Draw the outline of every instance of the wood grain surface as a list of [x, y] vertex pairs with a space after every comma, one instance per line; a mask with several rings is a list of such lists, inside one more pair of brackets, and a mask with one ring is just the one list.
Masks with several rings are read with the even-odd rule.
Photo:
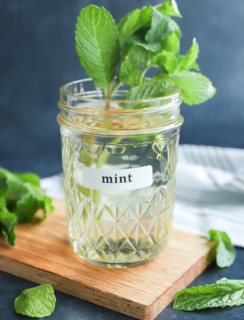
[[11, 274], [39, 283], [50, 283], [57, 290], [139, 319], [151, 320], [155, 317], [171, 302], [174, 295], [177, 291], [185, 287], [191, 282], [204, 270], [214, 257], [215, 243], [207, 241], [202, 237], [180, 231], [174, 230], [168, 246], [159, 257], [145, 265], [126, 269], [109, 269], [92, 265], [78, 257], [73, 251], [67, 238], [64, 213], [64, 200], [54, 200], [55, 213], [49, 214], [47, 220], [41, 223], [33, 223], [18, 225], [16, 232], [17, 238], [15, 247], [6, 246], [4, 237], [0, 237], [0, 269]]

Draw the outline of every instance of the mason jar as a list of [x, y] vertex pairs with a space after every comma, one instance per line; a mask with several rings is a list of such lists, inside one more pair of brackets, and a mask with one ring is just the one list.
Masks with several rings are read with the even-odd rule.
[[60, 125], [62, 141], [62, 158], [66, 204], [66, 215], [67, 231], [70, 242], [75, 252], [82, 258], [94, 264], [107, 267], [128, 267], [142, 264], [156, 257], [164, 248], [168, 240], [172, 226], [175, 191], [175, 173], [180, 127], [183, 121], [180, 111], [181, 97], [178, 89], [174, 88], [167, 96], [158, 98], [138, 100], [125, 100], [127, 89], [120, 87], [111, 100], [105, 100], [103, 90], [96, 87], [90, 78], [68, 83], [61, 87], [59, 104], [60, 112], [57, 119]]

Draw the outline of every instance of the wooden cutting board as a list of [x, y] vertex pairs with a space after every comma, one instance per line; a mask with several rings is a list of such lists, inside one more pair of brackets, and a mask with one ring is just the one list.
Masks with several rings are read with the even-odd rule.
[[172, 300], [175, 293], [189, 284], [201, 273], [214, 258], [215, 242], [209, 243], [202, 237], [180, 231], [174, 230], [169, 244], [163, 253], [153, 261], [145, 265], [127, 269], [109, 269], [92, 265], [79, 258], [73, 251], [67, 238], [64, 214], [64, 200], [55, 200], [54, 204], [56, 209], [54, 214], [49, 214], [47, 220], [41, 223], [24, 224], [18, 226], [16, 232], [17, 238], [15, 247], [6, 246], [4, 238], [0, 236], [0, 269], [11, 274], [39, 283], [50, 283], [55, 289], [130, 316], [140, 319], [150, 320], [157, 316]]

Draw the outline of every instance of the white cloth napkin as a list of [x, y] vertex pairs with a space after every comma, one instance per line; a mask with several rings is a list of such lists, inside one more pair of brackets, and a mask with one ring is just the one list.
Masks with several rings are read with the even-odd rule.
[[[176, 196], [174, 218], [174, 228], [179, 229], [198, 234], [204, 234], [204, 231], [211, 228], [226, 231], [234, 244], [240, 246], [244, 247], [244, 150], [227, 148], [187, 145], [180, 145], [176, 175]], [[64, 198], [63, 183], [62, 173], [51, 177], [45, 178], [41, 180], [42, 187], [47, 190], [48, 195], [55, 198]]]

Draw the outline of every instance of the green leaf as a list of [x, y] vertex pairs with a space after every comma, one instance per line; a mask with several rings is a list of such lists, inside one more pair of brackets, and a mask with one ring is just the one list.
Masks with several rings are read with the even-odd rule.
[[145, 39], [148, 43], [151, 43], [160, 42], [167, 38], [168, 35], [174, 31], [174, 26], [171, 22], [171, 19], [165, 15], [164, 15], [157, 10], [158, 9], [153, 8], [152, 19], [150, 31], [149, 29], [146, 34]]
[[81, 64], [88, 74], [93, 80], [96, 86], [103, 88], [106, 88], [113, 80], [116, 73], [116, 66], [118, 63], [120, 58], [119, 56], [120, 52], [119, 37], [117, 26], [111, 14], [103, 8], [99, 8], [93, 5], [90, 5], [80, 11], [80, 15], [77, 19], [75, 34], [76, 48]]
[[167, 38], [163, 41], [162, 46], [164, 50], [175, 54], [179, 53], [180, 47], [180, 40], [176, 33], [174, 32], [167, 36]]
[[23, 291], [22, 294], [15, 299], [14, 306], [16, 313], [26, 316], [32, 317], [36, 317], [40, 318], [50, 316], [53, 312], [55, 308], [56, 298], [54, 294], [54, 291], [51, 285], [47, 284], [43, 284]]
[[207, 232], [207, 236], [208, 240], [214, 240], [218, 242], [218, 244], [216, 250], [216, 262], [218, 266], [222, 268], [230, 266], [234, 262], [236, 255], [235, 249], [226, 233], [226, 232], [211, 229]]
[[156, 64], [158, 64], [160, 68], [165, 69], [169, 74], [174, 72], [176, 69], [178, 65], [177, 59], [175, 55], [172, 53], [165, 50], [156, 55], [153, 59], [153, 63]]
[[[188, 104], [188, 105], [199, 104], [213, 97], [216, 92], [216, 90], [209, 79], [200, 73], [192, 72], [185, 72], [187, 73], [171, 74], [169, 75], [161, 74], [161, 79], [162, 79], [169, 83], [177, 85], [181, 90], [181, 94], [184, 102]], [[160, 77], [160, 75], [157, 76]]]
[[167, 91], [168, 88], [164, 81], [157, 81], [157, 83], [148, 82], [134, 87], [128, 91], [127, 95], [127, 99], [134, 100], [146, 99], [160, 97], [160, 96], [164, 96]]
[[178, 6], [175, 0], [166, 0], [163, 4], [161, 11], [160, 9], [161, 13], [162, 13], [166, 15], [179, 17], [181, 18], [182, 16], [179, 11]]
[[23, 181], [26, 182], [28, 182], [32, 185], [40, 187], [40, 180], [39, 176], [35, 174], [30, 172], [24, 173], [13, 172], [13, 175], [17, 177]]
[[0, 198], [0, 230], [3, 236], [4, 235], [6, 238], [6, 240], [9, 245], [14, 246], [15, 237], [15, 233], [14, 231], [17, 221], [16, 215], [12, 213], [7, 209], [5, 200], [2, 198]]
[[181, 60], [175, 72], [178, 73], [186, 72], [187, 71], [192, 68], [198, 57], [199, 51], [199, 47], [197, 42], [195, 38], [194, 37], [192, 45], [188, 52], [187, 53]]
[[140, 9], [136, 9], [133, 11], [129, 13], [121, 19], [118, 25], [119, 34], [119, 38], [120, 44], [121, 44], [138, 30], [146, 26], [150, 27], [150, 23], [152, 16], [152, 10], [153, 10], [152, 6], [147, 7], [145, 6]]
[[7, 182], [7, 178], [3, 175], [2, 176], [0, 172], [0, 197], [4, 195], [6, 192], [8, 188]]
[[[189, 70], [193, 69], [197, 71], [200, 71], [200, 68], [196, 61], [189, 67]], [[180, 55], [176, 55], [176, 57], [178, 64], [178, 66], [185, 57], [185, 56]]]
[[126, 84], [131, 87], [138, 85], [141, 74], [141, 69], [146, 63], [148, 59], [148, 53], [143, 47], [135, 45], [135, 46], [131, 47], [127, 52], [127, 54], [124, 59], [121, 63], [118, 76], [119, 80], [119, 82], [122, 82]]
[[152, 53], [156, 52], [160, 50], [161, 46], [159, 43], [148, 43], [144, 41], [144, 35], [141, 35], [138, 33], [129, 38], [125, 43], [122, 50], [122, 60], [128, 53], [128, 52], [131, 48], [132, 47], [137, 45]]
[[39, 209], [43, 209], [43, 219], [46, 219], [46, 212], [52, 212], [54, 209], [51, 198], [45, 195], [45, 193], [40, 186], [40, 178], [36, 175], [32, 173], [18, 173], [16, 172], [12, 173], [0, 167], [0, 192], [2, 192], [0, 196], [0, 233], [6, 236], [6, 240], [10, 245], [14, 245], [15, 235], [14, 230], [17, 223], [22, 223], [30, 221], [34, 215]]
[[177, 310], [181, 310], [188, 311], [198, 310], [206, 308], [225, 307], [230, 306], [228, 307], [239, 306], [244, 304], [244, 280], [229, 280], [224, 278], [213, 284], [189, 288], [181, 290], [177, 293], [174, 298], [173, 308]]
[[18, 223], [24, 223], [30, 221], [38, 210], [39, 209], [41, 208], [41, 204], [38, 197], [35, 194], [31, 193], [27, 193], [16, 202], [15, 212], [18, 220]]

